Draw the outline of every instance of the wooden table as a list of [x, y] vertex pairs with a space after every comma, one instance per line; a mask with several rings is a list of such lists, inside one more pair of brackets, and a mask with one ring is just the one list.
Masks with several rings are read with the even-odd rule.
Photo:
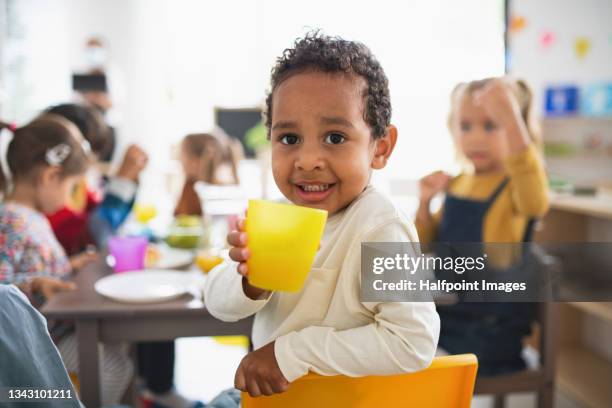
[[75, 321], [78, 346], [80, 394], [82, 402], [89, 408], [100, 407], [98, 343], [115, 341], [138, 342], [171, 340], [182, 337], [229, 335], [250, 335], [251, 331], [252, 319], [247, 319], [234, 323], [228, 323], [217, 320], [205, 309], [202, 299], [194, 295], [187, 295], [172, 301], [156, 304], [139, 305], [123, 304], [105, 298], [95, 292], [93, 283], [112, 272], [103, 260], [90, 265], [77, 273], [74, 280], [79, 288], [75, 291], [58, 294], [44, 305], [42, 312], [49, 319], [70, 319]]

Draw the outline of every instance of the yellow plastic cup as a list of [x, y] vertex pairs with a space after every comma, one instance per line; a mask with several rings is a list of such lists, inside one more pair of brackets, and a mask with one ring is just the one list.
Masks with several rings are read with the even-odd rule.
[[301, 289], [310, 270], [322, 237], [328, 211], [293, 205], [277, 203], [261, 200], [249, 200], [248, 211], [246, 219], [246, 231], [248, 235], [248, 247], [251, 253], [251, 258], [247, 261], [248, 271], [248, 279], [250, 284], [263, 289], [296, 292]]

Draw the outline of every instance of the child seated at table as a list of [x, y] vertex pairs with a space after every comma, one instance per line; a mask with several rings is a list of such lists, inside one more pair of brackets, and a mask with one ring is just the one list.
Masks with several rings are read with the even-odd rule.
[[[532, 99], [530, 90], [524, 82], [506, 78], [491, 78], [458, 85], [453, 92], [449, 125], [459, 154], [470, 168], [453, 178], [439, 170], [421, 179], [420, 203], [416, 219], [416, 226], [423, 246], [438, 242], [453, 243], [494, 243], [489, 252], [489, 265], [507, 269], [521, 251], [509, 245], [495, 247], [495, 243], [518, 243], [529, 241], [534, 219], [542, 217], [548, 209], [548, 191], [546, 174], [537, 146], [538, 140], [531, 118]], [[446, 305], [438, 308], [441, 319], [440, 347], [453, 354], [475, 353], [479, 361], [479, 375], [495, 375], [525, 369], [525, 363], [521, 356], [523, 338], [528, 334], [536, 312], [532, 304], [513, 302], [461, 302], [455, 305]], [[444, 204], [440, 210], [432, 214], [430, 204], [433, 197], [440, 192], [445, 192]]]
[[439, 320], [433, 302], [364, 302], [360, 300], [361, 242], [415, 242], [417, 238], [411, 230], [411, 224], [382, 193], [370, 185], [371, 170], [385, 168], [397, 140], [397, 129], [390, 124], [391, 106], [387, 78], [381, 66], [367, 47], [360, 43], [314, 33], [296, 41], [293, 48], [285, 50], [272, 71], [271, 91], [267, 99], [266, 123], [271, 141], [273, 176], [282, 194], [294, 204], [328, 211], [329, 216], [320, 247], [309, 275], [301, 292], [271, 292], [252, 286], [247, 279], [249, 273], [246, 262], [250, 255], [243, 221], [228, 237], [231, 261], [210, 271], [205, 287], [205, 301], [209, 312], [221, 320], [234, 321], [255, 314], [252, 337], [255, 350], [244, 357], [235, 375], [235, 387], [255, 396], [284, 392], [291, 382], [311, 371], [324, 375], [341, 374], [351, 376], [384, 375], [412, 372], [428, 367], [434, 355], [439, 334]]
[[[137, 145], [130, 145], [126, 151], [116, 174], [102, 176], [95, 170], [87, 180], [83, 179], [74, 190], [69, 203], [62, 208], [48, 216], [55, 235], [69, 255], [84, 251], [90, 244], [103, 249], [108, 238], [116, 233], [132, 211], [138, 187], [138, 179], [148, 160], [147, 154]], [[49, 107], [45, 112], [62, 116], [76, 125], [91, 147], [91, 159], [94, 165], [107, 153], [110, 140], [110, 129], [96, 109], [91, 106], [67, 103]], [[98, 169], [95, 165], [90, 168]]]
[[242, 148], [239, 141], [231, 138], [220, 129], [217, 129], [213, 132], [209, 133], [189, 134], [182, 140], [180, 148], [180, 160], [185, 179], [183, 188], [173, 215], [203, 215], [200, 200], [194, 188], [195, 183], [199, 181], [216, 185], [226, 185], [239, 184], [238, 169], [238, 163], [242, 155]]
[[[19, 128], [0, 122], [0, 130], [7, 128], [12, 131], [13, 136], [7, 147], [6, 160], [8, 171], [0, 170], [0, 188], [3, 192], [3, 201], [0, 206], [0, 283], [17, 284], [39, 306], [57, 291], [72, 289], [73, 285], [63, 282], [82, 263], [82, 259], [69, 258], [55, 237], [45, 214], [56, 211], [64, 205], [74, 187], [83, 176], [89, 165], [89, 145], [74, 124], [57, 115], [46, 114]], [[123, 345], [107, 344], [102, 348], [103, 355], [101, 369], [103, 403], [108, 406], [117, 403], [126, 389], [134, 369]], [[49, 330], [69, 371], [78, 373], [77, 345], [73, 325], [68, 322], [49, 322]]]

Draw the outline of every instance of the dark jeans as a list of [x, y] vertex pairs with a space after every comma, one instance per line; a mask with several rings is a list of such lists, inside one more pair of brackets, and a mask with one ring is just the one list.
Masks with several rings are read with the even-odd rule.
[[137, 349], [138, 369], [139, 375], [143, 378], [148, 389], [154, 393], [158, 394], [162, 394], [172, 390], [174, 379], [175, 345], [173, 340], [168, 342], [157, 342], [141, 343], [137, 344]]

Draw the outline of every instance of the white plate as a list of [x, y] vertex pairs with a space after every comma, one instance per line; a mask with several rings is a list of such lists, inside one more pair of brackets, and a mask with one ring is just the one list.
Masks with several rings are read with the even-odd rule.
[[180, 269], [188, 266], [193, 263], [194, 257], [192, 251], [183, 249], [173, 248], [163, 245], [156, 245], [155, 247], [159, 252], [159, 259], [150, 266], [150, 268], [159, 269]]
[[107, 276], [97, 281], [94, 286], [96, 292], [104, 296], [117, 301], [127, 303], [153, 303], [162, 302], [177, 298], [189, 291], [189, 287], [192, 282], [192, 277], [184, 272], [180, 271], [156, 270], [149, 269], [143, 271], [123, 272]]

